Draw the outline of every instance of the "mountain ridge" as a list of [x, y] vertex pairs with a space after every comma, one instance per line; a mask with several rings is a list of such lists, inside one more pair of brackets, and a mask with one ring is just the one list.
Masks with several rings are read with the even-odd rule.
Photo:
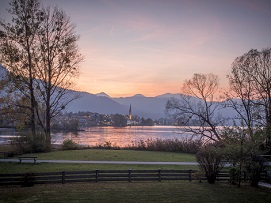
[[132, 105], [132, 113], [141, 117], [156, 119], [165, 117], [164, 111], [166, 103], [168, 99], [167, 97], [147, 97], [141, 94], [137, 94], [133, 96], [127, 97], [118, 97], [112, 98], [107, 94], [103, 92], [95, 94], [90, 93], [86, 92], [78, 92], [81, 96], [75, 100], [66, 107], [66, 111], [76, 112], [81, 111], [87, 111], [100, 113], [105, 114], [112, 114], [119, 113], [124, 115], [129, 113], [129, 106]]
[[[125, 115], [129, 115], [129, 106], [132, 105], [132, 114], [137, 115], [141, 117], [148, 118], [157, 119], [166, 117], [165, 111], [165, 107], [167, 102], [170, 98], [179, 98], [180, 94], [167, 93], [152, 97], [148, 97], [141, 94], [136, 94], [132, 96], [126, 97], [110, 97], [106, 92], [102, 92], [95, 94], [83, 91], [70, 90], [69, 89], [70, 93], [79, 94], [79, 98], [73, 101], [66, 106], [65, 111], [68, 112], [73, 112], [75, 113], [81, 111], [87, 111], [95, 113], [106, 114], [115, 114], [117, 113]], [[222, 114], [226, 116], [232, 112], [225, 108]], [[6, 69], [0, 65], [0, 73], [4, 73]]]

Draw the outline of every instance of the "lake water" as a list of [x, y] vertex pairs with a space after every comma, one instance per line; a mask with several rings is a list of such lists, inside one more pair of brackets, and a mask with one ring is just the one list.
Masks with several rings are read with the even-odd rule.
[[13, 129], [5, 128], [0, 128], [0, 144], [9, 144], [11, 140], [17, 136], [18, 136], [17, 132]]
[[[134, 142], [142, 140], [153, 139], [180, 139], [185, 138], [190, 135], [177, 133], [177, 128], [173, 126], [131, 126], [119, 128], [115, 127], [93, 127], [85, 128], [84, 131], [80, 131], [75, 133], [70, 132], [68, 133], [52, 133], [52, 144], [62, 144], [65, 139], [72, 139], [77, 143], [83, 145], [89, 146], [93, 146], [102, 144], [102, 145], [106, 142], [110, 142], [114, 147], [114, 145], [122, 147], [130, 145]], [[0, 144], [9, 143], [12, 137], [17, 136], [17, 134], [14, 130], [10, 130], [6, 131], [7, 130], [0, 129]]]

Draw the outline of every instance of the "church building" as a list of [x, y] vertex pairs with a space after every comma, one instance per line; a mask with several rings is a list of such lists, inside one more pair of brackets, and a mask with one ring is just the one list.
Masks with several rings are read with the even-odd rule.
[[127, 125], [132, 125], [133, 124], [132, 120], [132, 116], [131, 103], [130, 105], [129, 112], [127, 121]]

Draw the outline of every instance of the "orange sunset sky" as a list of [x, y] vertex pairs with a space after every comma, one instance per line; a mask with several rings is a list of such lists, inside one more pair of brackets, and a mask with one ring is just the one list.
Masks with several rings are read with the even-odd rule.
[[[192, 77], [194, 73], [213, 73], [219, 75], [221, 86], [227, 86], [226, 76], [230, 71], [231, 64], [236, 57], [241, 55], [253, 48], [259, 50], [271, 46], [271, 0], [265, 0], [132, 0], [42, 0], [44, 5], [59, 6], [70, 16], [71, 20], [76, 26], [76, 32], [81, 36], [78, 44], [85, 59], [81, 65], [80, 74], [77, 83], [76, 89], [93, 93], [105, 92], [112, 97], [129, 96], [140, 93], [146, 96], [154, 96], [165, 93], [178, 93], [183, 81]], [[6, 10], [9, 6], [7, 1], [1, 0], [0, 18], [9, 19], [9, 15]]]

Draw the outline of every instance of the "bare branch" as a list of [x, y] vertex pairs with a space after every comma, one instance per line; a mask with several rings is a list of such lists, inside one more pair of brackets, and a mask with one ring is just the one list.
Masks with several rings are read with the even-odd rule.
[[[221, 104], [218, 102], [214, 101], [214, 96], [218, 89], [218, 77], [212, 74], [194, 74], [193, 78], [185, 81], [182, 87], [182, 93], [179, 99], [173, 98], [169, 100], [166, 106], [167, 112], [177, 120], [180, 121], [177, 125], [181, 125], [180, 130], [186, 133], [190, 133], [194, 135], [201, 136], [210, 140], [216, 141], [221, 139], [218, 128], [220, 126], [223, 124], [224, 119], [220, 118], [216, 116], [218, 111]], [[192, 127], [192, 125], [197, 125], [197, 127]]]

